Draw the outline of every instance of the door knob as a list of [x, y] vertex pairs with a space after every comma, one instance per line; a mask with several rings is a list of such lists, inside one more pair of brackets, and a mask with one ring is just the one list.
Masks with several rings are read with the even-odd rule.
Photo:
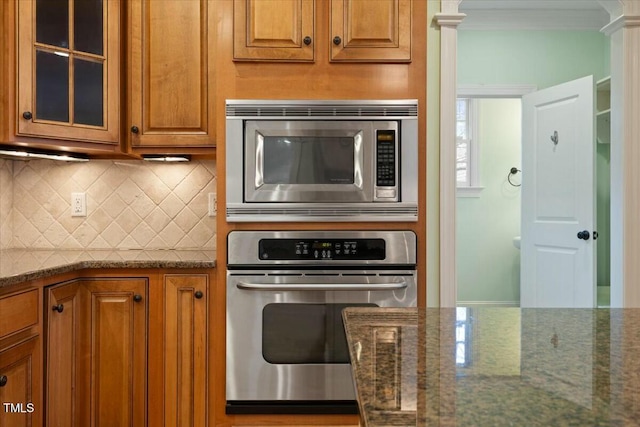
[[7, 376], [6, 375], [2, 375], [1, 377], [0, 375], [0, 387], [3, 387], [7, 384], [8, 380]]
[[203, 296], [203, 292], [201, 291], [196, 291], [195, 294], [194, 293], [196, 299], [201, 299]]
[[52, 308], [53, 311], [57, 311], [58, 313], [62, 313], [64, 308], [63, 304], [56, 304], [58, 305], [54, 305]]
[[135, 294], [133, 298], [134, 301], [137, 302], [141, 302], [143, 298], [142, 295], [138, 294]]
[[590, 236], [590, 235], [589, 231], [585, 230], [577, 233], [577, 236], [579, 239], [586, 240], [584, 241], [589, 240]]
[[340, 45], [342, 41], [340, 36], [335, 36], [333, 39], [333, 43], [337, 46], [339, 46]]

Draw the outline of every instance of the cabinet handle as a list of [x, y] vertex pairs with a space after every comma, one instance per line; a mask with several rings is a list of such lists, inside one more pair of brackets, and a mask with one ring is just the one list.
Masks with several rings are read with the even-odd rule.
[[309, 36], [305, 36], [307, 37], [304, 37], [303, 41], [306, 46], [307, 44], [307, 46], [311, 44], [312, 40], [313, 39]]
[[142, 299], [142, 295], [138, 294], [135, 294], [133, 298], [134, 301], [137, 302], [141, 302], [143, 298]]
[[31, 120], [32, 118], [33, 117], [31, 112], [29, 111], [24, 111], [22, 115], [25, 120]]
[[341, 37], [339, 36], [335, 36], [333, 39], [333, 43], [337, 46], [339, 46], [341, 43]]
[[57, 311], [58, 313], [62, 313], [64, 309], [64, 305], [62, 304], [56, 304], [58, 305], [54, 305], [52, 308], [53, 311]]
[[135, 134], [138, 134], [139, 132], [139, 128], [136, 126], [132, 126], [131, 128], [131, 132]]
[[194, 295], [196, 299], [201, 299], [203, 296], [203, 292], [201, 291], [196, 291]]
[[6, 375], [2, 375], [1, 377], [0, 375], [0, 387], [4, 387], [7, 383], [8, 381], [8, 377]]

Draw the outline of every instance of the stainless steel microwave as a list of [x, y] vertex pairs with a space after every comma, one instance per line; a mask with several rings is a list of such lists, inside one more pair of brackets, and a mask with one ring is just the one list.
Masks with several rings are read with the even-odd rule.
[[228, 100], [226, 106], [226, 216], [228, 222], [265, 221], [417, 221], [418, 157], [417, 100], [351, 101], [292, 101]]

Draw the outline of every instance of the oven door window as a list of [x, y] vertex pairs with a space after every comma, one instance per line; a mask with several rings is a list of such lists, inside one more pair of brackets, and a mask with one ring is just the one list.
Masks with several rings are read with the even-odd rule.
[[275, 364], [349, 364], [349, 355], [342, 317], [342, 310], [347, 307], [376, 307], [376, 304], [314, 304], [274, 303], [264, 306], [263, 313], [262, 348], [263, 357], [268, 363]]

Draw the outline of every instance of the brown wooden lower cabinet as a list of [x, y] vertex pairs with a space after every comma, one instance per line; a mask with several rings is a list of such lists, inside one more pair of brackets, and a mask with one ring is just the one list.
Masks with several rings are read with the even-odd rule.
[[207, 422], [207, 317], [209, 274], [160, 274], [137, 278], [109, 278], [74, 280], [46, 288], [45, 295], [46, 374], [45, 393], [46, 407], [45, 426], [142, 426], [149, 425], [205, 427]]
[[164, 355], [165, 359], [164, 398], [165, 427], [182, 426], [204, 427], [206, 423], [207, 371], [207, 311], [208, 275], [192, 275], [168, 274], [164, 277]]
[[45, 389], [46, 411], [46, 426], [146, 426], [146, 411], [147, 347], [146, 336], [147, 322], [146, 307], [148, 280], [144, 278], [124, 278], [126, 279], [78, 280], [48, 288], [45, 297], [46, 329], [46, 380]]
[[19, 427], [36, 426], [40, 424], [40, 416], [42, 409], [39, 400], [40, 366], [39, 347], [38, 337], [36, 336], [22, 343], [0, 351], [0, 427]]

